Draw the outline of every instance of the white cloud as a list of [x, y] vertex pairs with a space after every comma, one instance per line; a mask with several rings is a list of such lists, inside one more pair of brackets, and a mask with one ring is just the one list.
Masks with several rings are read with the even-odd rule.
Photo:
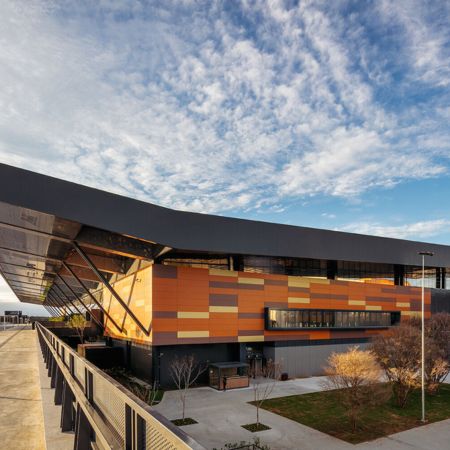
[[405, 34], [404, 44], [406, 50], [399, 56], [408, 58], [412, 69], [410, 73], [410, 77], [416, 77], [426, 83], [431, 83], [438, 86], [448, 86], [450, 82], [450, 52], [449, 48], [450, 34], [448, 23], [450, 8], [448, 2], [425, 2], [421, 0], [408, 0], [400, 2], [383, 1], [379, 3], [381, 14], [385, 21], [392, 21], [402, 27]]
[[[387, 65], [376, 66], [371, 60], [379, 60], [379, 49], [370, 42], [361, 23], [326, 4], [305, 2], [288, 10], [282, 2], [243, 2], [230, 13], [223, 10], [220, 3], [160, 3], [120, 2], [99, 6], [90, 2], [48, 3], [36, 1], [5, 1], [0, 4], [0, 161], [176, 208], [211, 212], [271, 208], [289, 198], [322, 194], [350, 198], [376, 187], [391, 187], [406, 180], [440, 176], [448, 171], [448, 127], [443, 108], [428, 113], [425, 121], [421, 109], [392, 111], [376, 99], [376, 88], [391, 79], [383, 73]], [[447, 35], [438, 35], [433, 42], [443, 43]], [[422, 77], [426, 82], [435, 83], [434, 77]], [[386, 20], [386, 7], [380, 11]]]
[[405, 239], [419, 239], [428, 238], [443, 233], [447, 233], [450, 228], [450, 220], [442, 219], [438, 219], [434, 220], [422, 221], [399, 225], [384, 225], [377, 223], [362, 222], [350, 224], [339, 228], [340, 231], [345, 231], [355, 233], [372, 235]]
[[2, 276], [0, 274], [0, 302], [17, 302], [19, 301], [15, 295], [7, 284], [4, 280]]

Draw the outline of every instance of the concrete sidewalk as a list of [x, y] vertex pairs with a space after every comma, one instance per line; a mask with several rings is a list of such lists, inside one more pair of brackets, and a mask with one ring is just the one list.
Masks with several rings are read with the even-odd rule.
[[38, 350], [36, 344], [36, 331], [29, 330], [30, 326], [19, 326], [15, 328], [0, 332], [0, 426], [1, 448], [19, 450], [46, 450], [41, 393], [38, 368]]
[[[256, 408], [247, 403], [253, 399], [252, 388], [222, 392], [206, 387], [191, 389], [187, 400], [186, 415], [198, 421], [198, 424], [184, 426], [183, 430], [208, 449], [219, 448], [230, 442], [251, 441], [254, 437], [258, 437], [273, 450], [367, 450], [371, 449], [390, 450], [450, 450], [450, 420], [440, 422], [406, 431], [370, 442], [356, 445], [352, 445], [321, 432], [267, 411], [260, 410], [260, 421], [272, 429], [256, 433], [252, 433], [242, 428], [241, 425], [255, 422]], [[270, 398], [321, 391], [324, 377], [314, 377], [312, 378], [291, 380], [277, 383]], [[180, 418], [180, 406], [176, 390], [164, 393], [163, 401], [154, 408], [170, 419]]]
[[[39, 352], [38, 361], [40, 380], [40, 387], [44, 417], [45, 431], [45, 435], [47, 450], [73, 450], [74, 444], [74, 432], [62, 432], [60, 427], [61, 407], [54, 404], [55, 389], [50, 388], [51, 377], [48, 377], [48, 372], [43, 358]], [[36, 345], [40, 351], [38, 339], [36, 334]]]

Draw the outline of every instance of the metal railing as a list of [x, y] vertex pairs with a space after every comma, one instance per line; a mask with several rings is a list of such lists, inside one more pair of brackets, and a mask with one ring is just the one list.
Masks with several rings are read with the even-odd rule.
[[55, 389], [55, 404], [62, 405], [60, 426], [63, 431], [75, 431], [74, 450], [95, 449], [158, 450], [205, 450], [203, 447], [144, 402], [130, 392], [126, 388], [85, 359], [48, 329], [37, 323], [37, 330], [42, 351], [51, 382], [51, 387]]

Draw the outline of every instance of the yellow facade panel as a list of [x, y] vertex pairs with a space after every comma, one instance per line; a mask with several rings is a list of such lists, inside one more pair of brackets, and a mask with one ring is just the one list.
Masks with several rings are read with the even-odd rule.
[[256, 336], [238, 336], [238, 342], [260, 342], [264, 341], [264, 336], [262, 335], [258, 335]]
[[210, 306], [209, 308], [209, 312], [214, 313], [238, 313], [238, 307], [236, 306]]
[[203, 312], [183, 311], [179, 311], [176, 316], [180, 319], [208, 319], [209, 317], [209, 312]]
[[367, 305], [365, 300], [349, 300], [348, 303], [348, 305], [361, 306]]
[[238, 272], [237, 271], [233, 271], [218, 269], [209, 269], [209, 275], [219, 276], [232, 277], [236, 277], [238, 276]]
[[397, 302], [396, 305], [396, 307], [410, 307], [410, 303], [408, 302]]
[[260, 278], [253, 278], [239, 277], [238, 279], [238, 283], [243, 284], [249, 284], [260, 285], [264, 285], [264, 279]]
[[203, 331], [178, 331], [177, 333], [177, 337], [180, 338], [202, 338], [209, 337], [209, 331], [205, 330]]
[[310, 302], [310, 298], [290, 297], [288, 297], [288, 303], [296, 303], [309, 304]]

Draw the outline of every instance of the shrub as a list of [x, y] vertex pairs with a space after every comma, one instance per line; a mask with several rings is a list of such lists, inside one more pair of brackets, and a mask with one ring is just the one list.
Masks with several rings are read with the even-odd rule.
[[325, 386], [333, 389], [337, 389], [341, 400], [346, 409], [346, 411], [351, 423], [352, 431], [355, 432], [358, 417], [362, 409], [368, 407], [377, 405], [386, 401], [388, 397], [385, 386], [379, 382], [382, 374], [381, 368], [377, 362], [375, 355], [370, 351], [359, 350], [357, 346], [350, 348], [346, 353], [333, 353], [328, 359], [328, 365], [325, 369], [325, 372], [328, 377]]
[[411, 391], [420, 385], [420, 372], [421, 356], [420, 333], [418, 329], [411, 325], [404, 323], [389, 330], [386, 334], [375, 337], [372, 345], [372, 349], [387, 378], [391, 383], [395, 400], [398, 406], [403, 407], [406, 405], [407, 399]]

